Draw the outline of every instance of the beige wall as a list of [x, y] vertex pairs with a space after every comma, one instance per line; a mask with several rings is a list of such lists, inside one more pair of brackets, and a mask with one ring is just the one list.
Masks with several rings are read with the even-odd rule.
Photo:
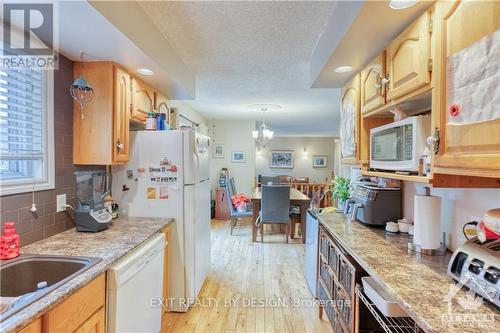
[[[198, 123], [200, 125], [195, 130], [203, 134], [208, 135], [208, 120], [195, 110], [191, 106], [185, 102], [176, 100], [171, 100], [171, 107], [174, 107], [178, 109], [178, 114], [186, 117], [194, 122]], [[190, 125], [190, 123], [182, 118], [178, 117], [177, 122], [178, 126], [183, 125]]]
[[[440, 225], [441, 233], [446, 231], [447, 237], [447, 248], [453, 251], [459, 246], [465, 242], [465, 238], [462, 232], [463, 225], [471, 220], [471, 218], [481, 218], [487, 210], [500, 207], [500, 189], [431, 189], [431, 194], [437, 196], [441, 196], [441, 221]], [[415, 194], [421, 194], [425, 193], [424, 184], [409, 182], [403, 182], [402, 186], [403, 202], [403, 216], [411, 220], [414, 220], [414, 198]], [[342, 175], [350, 177], [355, 180], [357, 174], [355, 168], [343, 166], [341, 169]]]
[[[330, 177], [333, 170], [334, 152], [334, 137], [276, 137], [256, 154], [256, 175], [279, 175], [306, 176], [310, 178], [310, 181], [319, 182], [324, 182], [326, 178]], [[270, 152], [273, 150], [289, 150], [294, 151], [294, 169], [282, 169], [270, 168]], [[327, 168], [313, 168], [313, 155], [327, 155]], [[306, 147], [306, 152], [303, 151]]]
[[[212, 189], [218, 188], [218, 181], [220, 170], [225, 167], [229, 170], [230, 177], [234, 177], [236, 185], [237, 191], [245, 193], [250, 195], [253, 188], [255, 175], [255, 143], [251, 135], [251, 131], [255, 129], [255, 121], [247, 120], [213, 120], [209, 122], [209, 134], [213, 142], [212, 147], [216, 144], [224, 144], [224, 158], [211, 158], [211, 167]], [[246, 154], [246, 163], [235, 163], [231, 162], [231, 151], [244, 151]]]
[[[500, 207], [500, 189], [432, 189], [432, 195], [441, 196], [441, 232], [445, 232], [449, 235], [448, 238], [451, 243], [447, 245], [449, 249], [454, 250], [466, 241], [462, 232], [462, 228], [465, 223], [470, 221], [471, 217], [477, 217], [481, 218], [487, 210]], [[414, 212], [414, 195], [424, 193], [424, 185], [410, 182], [404, 182], [403, 187], [403, 212], [405, 217], [413, 220]]]

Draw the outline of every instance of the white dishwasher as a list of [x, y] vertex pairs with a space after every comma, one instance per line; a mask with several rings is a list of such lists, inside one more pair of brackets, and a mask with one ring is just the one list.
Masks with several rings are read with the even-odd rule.
[[152, 298], [161, 299], [163, 294], [163, 278], [165, 234], [158, 234], [152, 238], [122, 259], [109, 270], [107, 283], [108, 297], [108, 332], [117, 332], [122, 333], [129, 332], [156, 333], [160, 331], [162, 311], [161, 306], [153, 306]]

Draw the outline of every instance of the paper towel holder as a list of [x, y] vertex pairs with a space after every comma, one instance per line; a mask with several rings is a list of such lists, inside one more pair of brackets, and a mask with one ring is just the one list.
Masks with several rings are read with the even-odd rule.
[[446, 234], [447, 233], [443, 232], [443, 237], [440, 248], [434, 249], [427, 249], [423, 248], [419, 245], [412, 243], [414, 242], [409, 242], [408, 245], [408, 249], [415, 252], [426, 255], [431, 256], [441, 256], [445, 255], [447, 250], [446, 243]]

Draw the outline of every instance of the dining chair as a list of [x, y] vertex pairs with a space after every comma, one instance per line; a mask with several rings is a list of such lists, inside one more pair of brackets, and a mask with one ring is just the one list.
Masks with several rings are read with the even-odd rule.
[[234, 206], [232, 201], [232, 197], [236, 194], [232, 191], [235, 189], [234, 180], [232, 177], [229, 181], [228, 185], [226, 187], [226, 193], [228, 198], [227, 202], [228, 202], [231, 221], [230, 224], [231, 229], [230, 232], [231, 236], [233, 234], [233, 230], [237, 225], [239, 219], [246, 217], [252, 217], [253, 215], [253, 211], [248, 209], [244, 211], [238, 211]]
[[229, 185], [231, 188], [233, 195], [238, 193], [236, 189], [234, 177], [231, 177], [229, 180]]
[[261, 204], [261, 209], [259, 217], [256, 222], [257, 226], [260, 227], [261, 239], [262, 243], [264, 234], [263, 229], [264, 224], [276, 224], [285, 225], [286, 243], [288, 243], [290, 224], [290, 186], [286, 185], [262, 185]]

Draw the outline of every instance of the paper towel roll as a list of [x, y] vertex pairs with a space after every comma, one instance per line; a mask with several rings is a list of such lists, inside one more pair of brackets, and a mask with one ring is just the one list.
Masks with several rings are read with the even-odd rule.
[[437, 196], [417, 195], [414, 198], [414, 235], [413, 237], [415, 245], [419, 245], [423, 249], [436, 249], [440, 248], [441, 236], [440, 228], [441, 202], [441, 198]]

